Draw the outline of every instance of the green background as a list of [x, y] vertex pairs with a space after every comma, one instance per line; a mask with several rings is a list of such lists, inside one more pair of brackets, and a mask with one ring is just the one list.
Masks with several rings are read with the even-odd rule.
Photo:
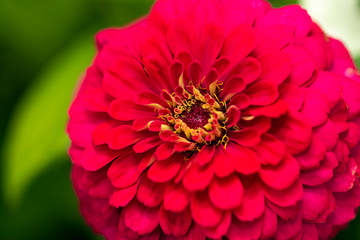
[[[69, 144], [65, 131], [67, 117], [66, 113], [77, 81], [86, 68], [90, 64], [95, 53], [93, 35], [100, 30], [109, 27], [122, 26], [147, 13], [154, 0], [4, 0], [0, 0], [0, 180], [1, 187], [0, 196], [0, 239], [6, 240], [19, 239], [98, 239], [84, 223], [79, 213], [77, 202], [69, 177], [71, 164], [66, 152]], [[338, 239], [360, 239], [359, 220], [355, 220], [348, 229], [339, 234]], [[273, 0], [274, 7], [297, 2], [289, 0], [285, 1]]]

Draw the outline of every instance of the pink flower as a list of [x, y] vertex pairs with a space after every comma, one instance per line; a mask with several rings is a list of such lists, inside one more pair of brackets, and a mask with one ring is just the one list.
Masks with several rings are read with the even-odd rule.
[[148, 17], [127, 28], [105, 30], [96, 36], [98, 53], [83, 82], [79, 92], [71, 107], [68, 130], [72, 143], [70, 154], [74, 165], [72, 177], [84, 217], [94, 230], [109, 239], [220, 239], [224, 237], [231, 239], [331, 239], [353, 219], [360, 202], [359, 172], [360, 152], [360, 76], [346, 49], [339, 41], [328, 38], [300, 6], [289, 6], [273, 10], [267, 2], [259, 0], [158, 0]]

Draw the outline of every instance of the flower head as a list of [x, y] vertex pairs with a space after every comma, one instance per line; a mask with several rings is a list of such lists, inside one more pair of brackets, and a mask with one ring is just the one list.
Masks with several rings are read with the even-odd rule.
[[264, 0], [158, 0], [148, 17], [126, 28], [106, 30], [96, 35], [98, 54], [88, 71], [70, 111], [68, 130], [72, 143], [70, 153], [74, 166], [72, 176], [83, 214], [94, 230], [110, 239], [220, 239], [224, 237], [231, 239], [330, 239], [354, 217], [360, 202], [360, 188], [358, 178], [360, 127], [360, 75], [342, 43], [327, 36], [298, 5], [274, 9]]

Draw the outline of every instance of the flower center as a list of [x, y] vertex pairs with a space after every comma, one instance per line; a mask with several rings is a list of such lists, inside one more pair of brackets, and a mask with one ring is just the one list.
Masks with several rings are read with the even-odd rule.
[[203, 108], [201, 104], [196, 104], [189, 107], [181, 114], [180, 119], [190, 127], [190, 128], [195, 129], [205, 126], [208, 122], [208, 120], [210, 117], [210, 112], [207, 110]]
[[161, 95], [164, 100], [166, 100], [170, 107], [159, 111], [160, 117], [169, 123], [175, 133], [195, 143], [199, 146], [212, 143], [226, 145], [228, 140], [227, 134], [227, 130], [225, 125], [226, 117], [224, 113], [226, 108], [224, 103], [219, 101], [215, 94], [214, 97], [207, 93], [206, 89], [199, 88], [199, 89], [192, 85], [186, 87], [186, 89], [179, 85], [171, 95], [165, 89]]

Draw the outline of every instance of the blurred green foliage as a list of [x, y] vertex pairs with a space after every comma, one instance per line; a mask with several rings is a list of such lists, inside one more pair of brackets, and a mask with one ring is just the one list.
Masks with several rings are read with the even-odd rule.
[[[2, 189], [0, 193], [0, 239], [98, 239], [84, 223], [79, 212], [76, 198], [71, 185], [70, 176], [71, 163], [66, 154], [69, 142], [65, 133], [66, 113], [74, 88], [81, 74], [90, 63], [94, 53], [93, 37], [96, 32], [107, 27], [122, 26], [147, 13], [155, 0], [49, 0], [0, 0], [0, 77], [1, 81], [0, 96], [0, 150], [0, 177]], [[359, 220], [353, 222], [348, 230], [342, 232], [337, 239], [360, 239], [360, 231], [356, 229], [360, 224]], [[292, 0], [272, 0], [273, 6], [278, 7], [297, 2]], [[360, 66], [360, 57], [357, 62]]]

